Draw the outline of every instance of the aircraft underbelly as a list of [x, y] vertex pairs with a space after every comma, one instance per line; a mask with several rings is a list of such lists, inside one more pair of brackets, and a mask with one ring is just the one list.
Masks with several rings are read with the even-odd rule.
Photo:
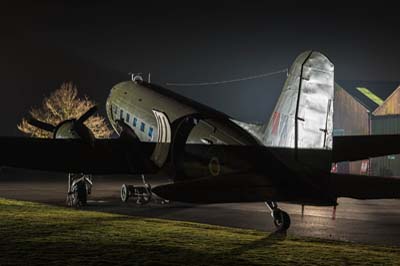
[[[262, 177], [258, 176], [252, 176], [232, 175], [222, 180], [205, 179], [199, 180], [194, 180], [190, 182], [181, 182], [164, 185], [153, 188], [153, 192], [163, 198], [175, 201], [206, 204], [219, 203], [248, 202], [258, 202], [271, 201], [288, 202], [315, 205], [334, 205], [336, 198], [327, 196], [321, 190], [319, 194], [306, 184], [293, 182], [293, 185], [274, 184], [267, 176]], [[229, 181], [229, 178], [237, 180]], [[261, 178], [265, 179], [260, 182]]]

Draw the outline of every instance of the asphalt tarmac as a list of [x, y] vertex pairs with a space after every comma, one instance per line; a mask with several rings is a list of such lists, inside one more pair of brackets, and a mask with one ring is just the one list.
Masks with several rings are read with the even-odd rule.
[[[279, 204], [279, 207], [289, 213], [292, 221], [288, 234], [299, 236], [305, 236], [372, 244], [400, 246], [400, 200], [371, 200], [365, 201], [341, 198], [336, 211], [336, 218], [332, 220], [332, 208], [305, 206], [304, 216], [301, 215], [301, 206], [290, 204]], [[263, 203], [243, 203], [200, 205], [188, 204], [173, 202], [164, 205], [154, 202], [144, 205], [138, 205], [131, 201], [123, 204], [120, 199], [120, 188], [123, 183], [133, 184], [141, 182], [139, 178], [129, 177], [114, 177], [95, 177], [92, 193], [89, 197], [88, 205], [83, 208], [89, 210], [123, 214], [135, 216], [160, 218], [204, 223], [225, 226], [261, 230], [270, 232], [275, 230], [269, 211]], [[67, 179], [64, 175], [47, 173], [22, 171], [6, 169], [0, 175], [0, 197], [40, 202], [58, 205], [65, 205], [67, 185]]]

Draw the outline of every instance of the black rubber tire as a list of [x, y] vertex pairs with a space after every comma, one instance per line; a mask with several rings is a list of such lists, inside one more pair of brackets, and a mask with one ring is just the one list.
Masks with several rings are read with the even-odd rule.
[[129, 198], [129, 190], [128, 185], [124, 184], [121, 187], [121, 194], [120, 192], [121, 199], [123, 202], [127, 202]]
[[290, 226], [291, 222], [289, 214], [284, 211], [280, 210], [281, 209], [277, 209], [273, 211], [273, 213], [274, 223], [277, 229], [278, 230], [282, 231], [286, 231]]

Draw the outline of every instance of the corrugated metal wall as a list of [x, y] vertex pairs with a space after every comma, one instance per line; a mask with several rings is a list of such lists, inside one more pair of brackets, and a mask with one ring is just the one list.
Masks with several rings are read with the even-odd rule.
[[[335, 84], [335, 90], [334, 113], [333, 121], [334, 133], [333, 131], [334, 136], [341, 135], [369, 135], [369, 116], [369, 112], [367, 108], [366, 108], [341, 87], [337, 84]], [[338, 164], [338, 172], [344, 173], [361, 174], [361, 161], [351, 162], [352, 163], [344, 162]]]
[[[371, 175], [388, 176], [400, 176], [400, 155], [392, 155], [376, 158], [371, 158]], [[400, 115], [385, 115], [383, 116], [373, 116], [371, 119], [371, 124], [372, 134], [400, 134]]]
[[[400, 134], [400, 86], [384, 101], [384, 103], [375, 110], [371, 119], [371, 134]], [[400, 155], [392, 155], [376, 158], [371, 158], [371, 175], [390, 176], [400, 176]]]
[[[376, 158], [371, 159], [371, 175], [390, 176], [400, 176], [400, 155], [391, 155], [387, 156]], [[384, 116], [373, 116], [371, 119], [371, 124], [372, 134], [400, 134], [400, 115], [386, 115]]]

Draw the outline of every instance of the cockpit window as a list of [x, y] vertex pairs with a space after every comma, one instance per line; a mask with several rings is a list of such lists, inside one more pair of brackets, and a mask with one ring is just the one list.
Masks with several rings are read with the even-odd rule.
[[140, 130], [143, 132], [145, 131], [145, 123], [143, 122], [141, 122]]

